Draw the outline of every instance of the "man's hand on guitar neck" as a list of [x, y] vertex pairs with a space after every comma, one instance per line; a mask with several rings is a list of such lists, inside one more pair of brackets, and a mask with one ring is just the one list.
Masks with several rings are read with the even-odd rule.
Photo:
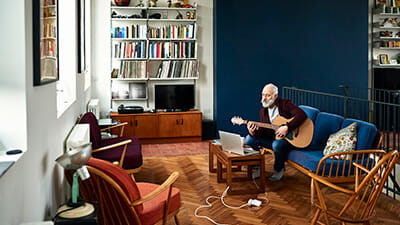
[[249, 120], [247, 124], [247, 128], [248, 130], [250, 135], [253, 136], [254, 136], [256, 129], [257, 131], [259, 127], [254, 123], [250, 121]]
[[276, 131], [276, 136], [281, 137], [285, 137], [287, 135], [288, 131], [288, 126], [286, 125], [282, 125], [284, 126], [280, 126]]

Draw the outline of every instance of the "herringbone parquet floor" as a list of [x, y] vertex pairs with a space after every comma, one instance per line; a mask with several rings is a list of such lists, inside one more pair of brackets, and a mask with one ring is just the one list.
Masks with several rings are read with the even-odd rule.
[[[213, 219], [217, 222], [223, 224], [263, 224], [274, 225], [283, 224], [294, 225], [309, 224], [314, 211], [310, 204], [310, 179], [287, 164], [284, 178], [278, 182], [274, 182], [266, 181], [266, 190], [270, 203], [259, 208], [251, 208], [245, 207], [241, 209], [230, 209], [222, 205], [220, 201], [216, 199], [209, 200], [214, 203], [211, 208], [206, 208], [199, 210], [199, 215], [206, 215]], [[178, 216], [182, 225], [192, 225], [213, 224], [202, 218], [196, 218], [194, 215], [195, 209], [199, 206], [205, 204], [205, 200], [209, 195], [220, 196], [226, 187], [224, 183], [216, 183], [216, 174], [208, 172], [208, 155], [194, 155], [190, 156], [158, 157], [144, 157], [143, 169], [135, 175], [136, 181], [143, 181], [161, 184], [168, 176], [172, 171], [178, 171], [180, 176], [175, 185], [181, 190], [182, 206]], [[382, 195], [378, 203], [376, 216], [371, 222], [371, 224], [400, 224], [400, 201], [391, 199]], [[256, 198], [257, 194], [250, 194], [246, 195], [228, 195], [224, 199], [227, 204], [234, 206], [238, 206], [247, 202], [249, 198]], [[271, 162], [273, 161], [271, 156], [266, 156], [266, 176], [270, 176], [272, 169]], [[237, 182], [235, 188], [242, 188], [247, 186], [254, 185], [250, 180], [245, 182]], [[170, 220], [168, 224], [174, 224], [173, 220]]]

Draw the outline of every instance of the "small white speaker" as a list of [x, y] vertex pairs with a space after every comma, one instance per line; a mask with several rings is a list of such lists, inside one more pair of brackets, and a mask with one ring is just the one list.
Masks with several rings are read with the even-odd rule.
[[100, 119], [100, 114], [99, 103], [99, 99], [91, 99], [88, 104], [87, 107], [87, 112], [91, 112], [95, 115], [98, 120]]

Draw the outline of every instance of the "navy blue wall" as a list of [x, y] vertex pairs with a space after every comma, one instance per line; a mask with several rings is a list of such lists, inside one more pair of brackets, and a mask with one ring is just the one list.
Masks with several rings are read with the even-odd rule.
[[340, 93], [338, 86], [342, 84], [355, 87], [368, 87], [368, 1], [362, 0], [344, 0], [332, 1], [310, 0], [263, 1], [255, 0], [215, 0], [215, 94], [215, 117], [218, 129], [238, 132], [242, 134], [246, 133], [245, 127], [234, 127], [229, 121], [232, 116], [238, 115], [251, 120], [258, 120], [258, 111], [260, 107], [261, 89], [267, 83], [272, 82], [280, 87], [287, 86], [294, 86], [299, 88], [334, 93]]

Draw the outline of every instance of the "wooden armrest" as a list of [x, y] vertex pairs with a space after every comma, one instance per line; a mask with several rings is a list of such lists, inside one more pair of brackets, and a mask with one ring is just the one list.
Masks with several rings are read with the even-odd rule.
[[116, 125], [111, 126], [104, 128], [100, 129], [100, 131], [104, 131], [109, 130], [115, 128], [116, 128], [127, 125], [129, 123], [127, 122], [123, 122], [125, 123], [120, 123]]
[[132, 140], [130, 139], [128, 140], [127, 140], [114, 144], [106, 146], [96, 149], [92, 150], [92, 152], [97, 152], [106, 150], [117, 147], [124, 145], [126, 145], [132, 142]]
[[329, 187], [341, 192], [349, 194], [354, 194], [355, 192], [351, 190], [349, 190], [334, 184], [328, 181], [323, 177], [310, 172], [310, 173], [306, 174], [309, 176], [314, 180], [315, 180]]
[[268, 148], [263, 147], [263, 148], [260, 149], [261, 156], [262, 155], [263, 155], [267, 152], [273, 154], [274, 154], [273, 150]]
[[179, 176], [179, 172], [174, 171], [166, 180], [165, 180], [163, 184], [162, 184], [157, 188], [150, 193], [146, 195], [132, 203], [130, 204], [134, 206], [135, 206], [143, 203], [152, 199], [164, 191], [169, 187], [176, 181]]

